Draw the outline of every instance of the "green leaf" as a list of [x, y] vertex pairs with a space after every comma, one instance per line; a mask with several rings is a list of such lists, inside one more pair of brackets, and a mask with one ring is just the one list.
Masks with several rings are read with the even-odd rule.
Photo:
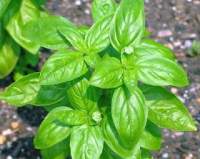
[[68, 40], [74, 48], [81, 52], [82, 52], [86, 53], [87, 51], [86, 45], [84, 41], [84, 37], [81, 32], [80, 32], [78, 28], [70, 27], [66, 28], [68, 27], [62, 27], [64, 28], [60, 28], [59, 30], [62, 35], [67, 39], [65, 40]]
[[37, 92], [38, 92], [40, 87], [39, 85], [39, 81], [38, 76], [39, 78], [39, 73], [35, 73], [25, 76], [19, 80], [10, 85], [5, 91], [1, 94], [0, 99], [4, 100], [10, 104], [13, 105], [17, 106], [21, 106], [25, 105], [29, 103], [37, 96]]
[[[9, 74], [11, 73], [15, 66], [18, 60], [18, 57], [20, 53], [20, 49], [18, 45], [7, 35], [6, 36], [5, 40], [2, 41], [2, 47], [0, 47], [0, 79], [1, 79], [5, 77]], [[0, 38], [2, 38], [1, 36]]]
[[109, 46], [110, 43], [109, 38], [110, 25], [112, 20], [113, 15], [109, 15], [101, 19], [94, 24], [89, 30], [86, 35], [85, 40], [86, 43], [88, 48], [89, 53], [96, 53], [100, 52], [105, 49], [105, 48]]
[[84, 56], [83, 58], [82, 53], [77, 52], [67, 50], [69, 51], [61, 51], [56, 53], [48, 59], [43, 68], [41, 72], [40, 80], [42, 85], [52, 85], [62, 83], [73, 80], [83, 75], [88, 71], [87, 66], [84, 61]]
[[[60, 114], [68, 110], [70, 108], [64, 107], [59, 107], [57, 108], [52, 110], [45, 118], [39, 128], [36, 135], [34, 140], [34, 144], [37, 149], [44, 149], [49, 148], [62, 141], [68, 137], [70, 135], [71, 131], [71, 127], [58, 120]], [[62, 119], [62, 116], [61, 117]]]
[[75, 28], [74, 24], [73, 24], [69, 21], [63, 17], [59, 16], [48, 16], [44, 17], [41, 17], [37, 19], [33, 20], [25, 25], [23, 29], [23, 34], [31, 40], [35, 42], [39, 45], [46, 48], [55, 49], [67, 48], [69, 46], [69, 42], [68, 42], [63, 38], [59, 32], [60, 29], [67, 28]]
[[0, 3], [0, 19], [1, 19], [3, 15], [11, 1], [12, 0], [1, 0]]
[[4, 43], [5, 39], [6, 36], [5, 31], [3, 27], [3, 24], [0, 20], [0, 49], [1, 49]]
[[94, 21], [97, 21], [102, 18], [106, 16], [107, 15], [114, 13], [117, 7], [117, 5], [115, 1], [116, 0], [93, 0], [92, 5], [92, 16]]
[[[24, 25], [32, 20], [37, 19], [41, 14], [40, 10], [33, 4], [31, 0], [13, 0], [15, 1], [11, 1], [11, 2], [7, 10], [8, 10], [5, 14], [4, 18], [5, 20], [3, 21], [7, 21], [6, 28], [7, 30], [14, 40], [24, 48], [30, 52], [34, 54], [36, 54], [39, 48], [39, 44], [38, 46], [37, 44], [26, 37], [22, 35], [23, 27]], [[12, 14], [12, 18], [11, 16]]]
[[111, 150], [109, 148], [107, 145], [104, 145], [104, 148], [102, 153], [100, 159], [123, 159], [117, 155]]
[[41, 151], [42, 159], [66, 159], [66, 158], [70, 153], [69, 142], [66, 140], [64, 140], [55, 145], [49, 148], [45, 149], [44, 149]]
[[194, 122], [189, 112], [181, 101], [174, 95], [163, 88], [144, 85], [142, 88], [142, 90], [144, 94], [146, 99], [146, 103], [149, 109], [149, 113], [148, 118], [154, 123], [159, 126], [164, 128], [168, 128], [177, 131], [195, 131], [197, 130]]
[[99, 55], [100, 54], [90, 54], [85, 56], [84, 55], [84, 59], [87, 64], [88, 65], [92, 68], [97, 68], [95, 67], [99, 64], [97, 63], [100, 63], [102, 59], [101, 58]]
[[131, 53], [134, 51], [133, 47], [135, 47], [140, 41], [143, 36], [145, 28], [144, 11], [144, 4], [143, 0], [123, 0], [120, 5], [115, 14], [113, 22], [114, 23], [111, 28], [110, 38], [113, 46], [117, 51], [122, 53], [126, 52], [127, 53]]
[[173, 60], [175, 59], [175, 56], [172, 51], [168, 48], [152, 40], [148, 39], [144, 39], [141, 43], [135, 50], [136, 55], [140, 57], [143, 56], [152, 56], [150, 57], [154, 56], [167, 58]]
[[150, 152], [148, 150], [144, 149], [142, 149], [141, 154], [142, 159], [153, 159], [153, 157], [152, 157]]
[[180, 65], [175, 62], [165, 58], [157, 57], [142, 57], [138, 59], [136, 66], [138, 70], [138, 77], [143, 83], [151, 85], [166, 86], [170, 85], [180, 87], [187, 86], [188, 84], [188, 80], [186, 72], [184, 71]]
[[137, 88], [133, 89], [131, 92], [127, 89], [123, 87], [117, 88], [114, 92], [112, 100], [112, 115], [113, 121], [118, 132], [120, 137], [121, 137], [123, 143], [129, 148], [133, 148], [137, 143], [139, 139], [139, 138], [144, 130], [146, 124], [147, 116], [147, 108], [145, 105], [144, 98], [142, 92]]
[[101, 130], [99, 126], [90, 126], [84, 125], [80, 127], [75, 127], [71, 135], [70, 145], [72, 158], [77, 159], [99, 159], [103, 149], [103, 140]]
[[139, 142], [140, 142], [141, 147], [142, 147], [149, 150], [159, 150], [161, 146], [162, 138], [161, 140], [162, 135], [161, 137], [161, 131], [157, 126], [150, 122], [147, 122], [147, 124], [145, 128], [145, 130], [142, 135]]
[[100, 97], [101, 93], [101, 91], [94, 87], [90, 86], [88, 80], [84, 78], [85, 79], [83, 79], [79, 81], [75, 81], [71, 83], [71, 87], [67, 90], [67, 95], [72, 106], [76, 109], [83, 110], [88, 110], [86, 111], [91, 112], [97, 110], [97, 103]]
[[97, 87], [104, 88], [114, 88], [119, 86], [122, 85], [123, 81], [122, 79], [123, 77], [123, 70], [122, 66], [120, 62], [117, 58], [109, 57], [107, 57], [103, 59], [102, 62], [97, 65], [95, 71], [92, 76], [90, 80], [90, 84]]

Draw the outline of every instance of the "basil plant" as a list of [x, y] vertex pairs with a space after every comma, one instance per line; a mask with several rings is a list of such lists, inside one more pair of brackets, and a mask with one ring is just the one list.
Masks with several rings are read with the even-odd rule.
[[35, 147], [40, 150], [44, 159], [65, 159], [68, 155], [75, 159], [151, 159], [151, 151], [159, 150], [162, 142], [161, 128], [167, 128], [174, 131], [196, 131], [195, 123], [185, 106], [176, 96], [168, 91], [165, 87], [169, 86], [180, 87], [188, 86], [188, 81], [187, 74], [177, 62], [174, 55], [171, 50], [147, 37], [145, 30], [144, 4], [143, 0], [122, 0], [120, 4], [112, 0], [94, 0], [92, 6], [92, 14], [94, 23], [90, 28], [84, 27], [78, 27], [66, 19], [62, 17], [50, 15], [46, 17], [42, 17], [28, 23], [24, 27], [24, 34], [37, 44], [44, 47], [47, 46], [58, 50], [46, 62], [40, 72], [30, 74], [10, 85], [5, 91], [1, 93], [0, 98], [12, 105], [19, 107], [29, 104], [43, 107], [50, 112], [40, 125], [34, 140]]
[[19, 68], [17, 72], [23, 72], [22, 70], [25, 66], [30, 65], [34, 66], [37, 64], [38, 58], [38, 54], [37, 54], [40, 47], [40, 46], [33, 41], [32, 41], [27, 37], [22, 34], [23, 30], [23, 26], [29, 22], [41, 16], [46, 13], [39, 7], [44, 3], [40, 0], [1, 0], [0, 3], [0, 79], [4, 78], [12, 72], [18, 62], [20, 63], [18, 66]]

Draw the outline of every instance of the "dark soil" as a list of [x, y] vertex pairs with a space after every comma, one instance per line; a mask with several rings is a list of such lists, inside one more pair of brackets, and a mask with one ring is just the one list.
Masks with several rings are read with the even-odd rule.
[[[190, 86], [184, 89], [177, 90], [176, 88], [171, 88], [172, 92], [176, 93], [185, 103], [195, 119], [196, 119], [198, 127], [198, 132], [193, 133], [172, 132], [168, 130], [163, 130], [164, 141], [162, 149], [154, 155], [156, 159], [200, 159], [200, 83], [200, 57], [195, 57], [191, 58], [186, 56], [187, 51], [191, 46], [193, 40], [200, 40], [200, 0], [145, 0], [146, 4], [147, 26], [152, 33], [152, 37], [162, 43], [174, 50], [179, 60], [188, 71], [191, 82]], [[38, 151], [33, 148], [32, 140], [36, 130], [46, 113], [44, 110], [30, 106], [25, 108], [21, 108], [17, 109], [8, 105], [1, 101], [0, 104], [0, 140], [3, 135], [4, 144], [0, 145], [0, 159], [39, 159], [40, 157]], [[47, 8], [56, 14], [65, 16], [74, 22], [79, 25], [85, 24], [89, 26], [92, 22], [90, 14], [91, 0], [48, 0]], [[0, 89], [4, 89], [12, 80], [9, 76], [6, 80], [0, 81]]]

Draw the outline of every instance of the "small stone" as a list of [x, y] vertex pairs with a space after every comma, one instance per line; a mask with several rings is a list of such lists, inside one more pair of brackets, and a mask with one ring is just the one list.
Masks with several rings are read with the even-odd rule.
[[13, 134], [13, 131], [11, 129], [7, 129], [3, 131], [2, 130], [2, 135], [7, 136]]
[[168, 158], [169, 156], [169, 154], [167, 153], [165, 153], [161, 156], [164, 158]]
[[158, 33], [158, 37], [160, 37], [160, 38], [172, 36], [172, 31], [168, 30], [160, 30]]
[[199, 103], [200, 105], [200, 97], [196, 99], [197, 103]]
[[6, 159], [13, 159], [13, 157], [11, 156], [7, 156]]
[[187, 159], [193, 159], [193, 154], [189, 154], [184, 158]]
[[15, 130], [19, 129], [20, 125], [21, 124], [17, 121], [11, 122], [11, 125], [10, 125], [13, 130]]
[[177, 94], [178, 93], [178, 89], [173, 87], [172, 86], [171, 91], [172, 93]]
[[2, 135], [0, 135], [0, 145], [6, 144], [5, 143], [7, 139], [6, 136]]

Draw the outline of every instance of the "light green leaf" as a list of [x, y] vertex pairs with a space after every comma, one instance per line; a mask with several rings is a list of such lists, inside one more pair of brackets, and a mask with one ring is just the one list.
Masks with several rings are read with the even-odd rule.
[[[18, 60], [18, 57], [20, 53], [20, 49], [18, 45], [7, 35], [6, 36], [5, 40], [2, 41], [2, 47], [0, 47], [0, 79], [1, 79], [5, 77], [12, 72], [12, 71], [16, 64]], [[2, 38], [1, 36], [0, 39]]]
[[30, 22], [25, 25], [23, 29], [23, 34], [31, 40], [35, 42], [39, 45], [46, 48], [54, 49], [58, 50], [57, 49], [67, 48], [69, 46], [69, 42], [64, 39], [59, 32], [60, 29], [67, 28], [75, 28], [74, 24], [73, 24], [69, 21], [63, 17], [59, 16], [47, 16], [45, 17], [41, 17]]
[[49, 148], [45, 149], [44, 149], [41, 151], [42, 159], [66, 159], [66, 157], [70, 154], [69, 143], [67, 140], [64, 140], [55, 145]]
[[189, 112], [181, 101], [174, 95], [163, 88], [144, 85], [142, 88], [142, 90], [144, 94], [146, 99], [146, 103], [149, 109], [149, 113], [148, 118], [150, 120], [157, 125], [164, 128], [167, 128], [178, 131], [196, 131], [196, 127], [194, 122]]
[[90, 84], [97, 87], [104, 88], [114, 88], [119, 86], [122, 85], [123, 80], [123, 70], [122, 66], [120, 62], [117, 58], [110, 57], [106, 57], [97, 65], [95, 71], [92, 76], [90, 80]]
[[85, 40], [86, 43], [88, 48], [89, 53], [96, 53], [100, 52], [106, 48], [110, 44], [109, 37], [110, 26], [112, 19], [113, 15], [109, 15], [101, 19], [94, 24], [89, 30], [86, 35]]
[[115, 1], [116, 0], [93, 0], [92, 5], [92, 16], [94, 21], [97, 21], [102, 18], [106, 16], [107, 15], [114, 13], [117, 7], [117, 5]]
[[88, 71], [87, 66], [84, 61], [84, 56], [83, 58], [82, 53], [77, 52], [67, 50], [69, 51], [61, 51], [56, 53], [48, 59], [43, 68], [41, 72], [40, 80], [42, 85], [50, 85], [62, 83], [73, 80], [83, 75]]
[[175, 62], [165, 58], [157, 57], [145, 57], [145, 56], [138, 59], [136, 66], [138, 70], [138, 77], [143, 83], [151, 85], [167, 86], [170, 85], [174, 86], [181, 87], [188, 85], [188, 80], [186, 72], [184, 71], [180, 65]]
[[113, 121], [118, 132], [120, 137], [121, 137], [123, 143], [129, 148], [133, 148], [137, 143], [140, 137], [144, 130], [146, 124], [147, 116], [147, 109], [148, 109], [145, 105], [144, 98], [142, 92], [137, 88], [132, 89], [131, 93], [126, 87], [121, 87], [117, 89], [114, 92], [112, 100], [112, 115]]
[[84, 78], [84, 79], [77, 81], [72, 82], [71, 85], [67, 91], [67, 95], [72, 106], [76, 109], [83, 110], [87, 110], [88, 112], [92, 112], [98, 109], [97, 107], [97, 103], [100, 97], [101, 93], [101, 91], [94, 87], [90, 86], [88, 80]]
[[21, 106], [25, 105], [29, 103], [37, 96], [37, 92], [38, 92], [40, 87], [39, 85], [39, 81], [38, 76], [39, 78], [39, 73], [35, 73], [25, 76], [19, 80], [10, 85], [5, 91], [1, 94], [0, 99], [4, 100], [10, 104], [17, 106]]
[[90, 54], [86, 56], [84, 56], [84, 58], [85, 62], [92, 68], [97, 68], [95, 67], [99, 64], [97, 63], [100, 63], [102, 59], [101, 58], [99, 55], [100, 54]]
[[1, 19], [3, 15], [11, 1], [12, 0], [1, 0], [0, 3], [0, 19]]
[[[32, 20], [37, 19], [41, 14], [40, 10], [35, 6], [31, 0], [13, 0], [15, 1], [11, 1], [11, 2], [7, 10], [8, 10], [5, 14], [4, 18], [5, 20], [3, 21], [7, 21], [6, 28], [7, 30], [14, 40], [24, 48], [30, 52], [36, 54], [39, 48], [39, 44], [38, 46], [37, 44], [26, 37], [22, 35], [23, 27], [24, 25]], [[12, 14], [12, 18], [11, 16]]]
[[147, 124], [145, 128], [145, 130], [142, 135], [139, 142], [142, 148], [144, 148], [150, 150], [159, 150], [161, 146], [162, 138], [161, 140], [162, 134], [161, 136], [161, 131], [157, 126], [150, 122], [147, 122]]
[[124, 52], [128, 53], [132, 53], [134, 49], [135, 46], [137, 46], [143, 36], [145, 28], [144, 11], [144, 1], [142, 0], [125, 0], [121, 1], [120, 5], [115, 14], [112, 27], [111, 26], [110, 39], [112, 44], [115, 49], [119, 52], [124, 53]]
[[103, 140], [101, 130], [99, 126], [90, 126], [84, 125], [80, 127], [75, 127], [71, 135], [70, 145], [72, 158], [77, 159], [99, 159], [103, 149]]
[[58, 120], [59, 114], [63, 113], [63, 110], [67, 110], [66, 111], [70, 108], [64, 107], [59, 107], [57, 108], [52, 110], [45, 118], [39, 128], [36, 135], [34, 140], [34, 144], [37, 149], [44, 149], [49, 148], [62, 141], [68, 137], [70, 135], [71, 131], [71, 127]]
[[152, 56], [150, 57], [154, 56], [167, 58], [173, 60], [175, 59], [175, 56], [172, 51], [168, 48], [152, 40], [148, 39], [144, 39], [141, 43], [136, 49], [135, 47], [135, 52], [137, 56], [141, 57], [142, 56]]

